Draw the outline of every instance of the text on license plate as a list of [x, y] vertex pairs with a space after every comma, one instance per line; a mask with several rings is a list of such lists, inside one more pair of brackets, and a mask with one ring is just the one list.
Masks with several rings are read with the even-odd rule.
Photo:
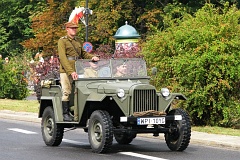
[[165, 124], [165, 117], [155, 117], [153, 118], [137, 118], [137, 125], [141, 125], [156, 124]]

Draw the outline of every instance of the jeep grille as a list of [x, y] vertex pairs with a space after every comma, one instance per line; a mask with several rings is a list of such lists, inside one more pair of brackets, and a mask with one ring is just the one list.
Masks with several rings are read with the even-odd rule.
[[157, 112], [157, 106], [158, 108], [157, 102], [157, 98], [156, 91], [154, 89], [150, 90], [140, 90], [136, 89], [134, 90], [133, 99], [133, 112], [139, 112], [151, 110], [156, 110]]

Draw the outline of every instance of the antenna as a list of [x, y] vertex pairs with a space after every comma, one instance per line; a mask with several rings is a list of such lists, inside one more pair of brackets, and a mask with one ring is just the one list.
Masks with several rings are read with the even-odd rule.
[[86, 5], [85, 10], [86, 8], [85, 12], [86, 18], [86, 39], [85, 37], [87, 43], [88, 41], [88, 19], [89, 11], [88, 4], [88, 0], [86, 0]]

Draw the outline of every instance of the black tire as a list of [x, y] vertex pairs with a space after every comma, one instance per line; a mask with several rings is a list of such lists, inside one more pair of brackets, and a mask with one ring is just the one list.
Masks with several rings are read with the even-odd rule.
[[44, 111], [42, 117], [41, 126], [42, 136], [44, 141], [47, 146], [57, 146], [61, 144], [63, 137], [64, 128], [59, 124], [56, 124], [54, 115], [54, 111], [53, 111], [52, 107], [46, 107]]
[[92, 113], [89, 121], [88, 132], [88, 136], [89, 142], [91, 146], [93, 152], [98, 153], [103, 153], [107, 152], [112, 144], [113, 138], [113, 128], [112, 121], [108, 112], [100, 110], [97, 110]]
[[175, 110], [171, 110], [168, 115], [180, 115], [182, 116], [182, 120], [178, 120], [168, 121], [166, 125], [166, 127], [168, 127], [173, 131], [169, 133], [165, 133], [165, 139], [166, 143], [170, 150], [175, 151], [181, 151], [185, 150], [188, 146], [190, 142], [191, 132], [191, 124], [189, 116], [183, 109], [173, 109]]
[[136, 136], [136, 134], [134, 133], [122, 133], [120, 134], [114, 134], [115, 138], [116, 141], [120, 144], [130, 144]]

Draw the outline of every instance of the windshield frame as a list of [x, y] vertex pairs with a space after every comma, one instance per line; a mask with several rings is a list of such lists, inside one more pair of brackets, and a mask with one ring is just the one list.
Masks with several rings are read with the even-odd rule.
[[[105, 79], [113, 78], [116, 79], [124, 79], [129, 78], [127, 79], [145, 78], [149, 78], [147, 74], [146, 62], [141, 58], [119, 58], [117, 59], [101, 59], [97, 62], [94, 62], [90, 59], [81, 59], [76, 61], [75, 63], [76, 71], [78, 75], [79, 80], [80, 79], [84, 78], [85, 79], [100, 79], [98, 78]], [[116, 74], [118, 73], [116, 72], [120, 73], [122, 74]]]

